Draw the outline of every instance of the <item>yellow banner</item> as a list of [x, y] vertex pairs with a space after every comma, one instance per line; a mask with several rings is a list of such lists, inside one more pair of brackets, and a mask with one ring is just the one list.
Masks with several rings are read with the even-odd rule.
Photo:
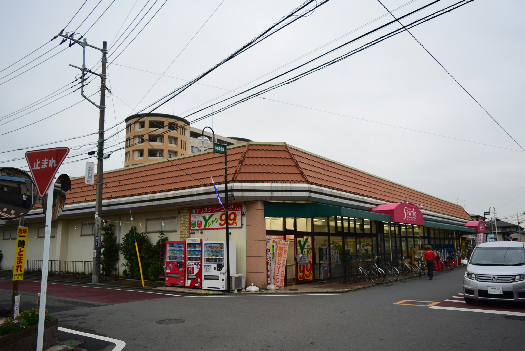
[[13, 281], [18, 280], [23, 280], [25, 260], [26, 248], [28, 233], [28, 227], [18, 227], [16, 243], [16, 251], [14, 264], [13, 271]]

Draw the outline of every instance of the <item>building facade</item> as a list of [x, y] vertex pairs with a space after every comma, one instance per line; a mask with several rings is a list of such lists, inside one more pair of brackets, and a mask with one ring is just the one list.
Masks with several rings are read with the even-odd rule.
[[126, 125], [125, 158], [124, 167], [128, 167], [169, 158], [174, 158], [188, 154], [189, 126], [189, 122], [182, 118], [172, 115], [156, 113], [140, 114], [131, 116], [125, 119]]
[[[477, 233], [475, 229], [463, 226], [472, 219], [460, 206], [283, 143], [260, 143], [250, 142], [227, 147], [227, 171], [230, 206], [237, 206], [235, 218], [231, 217], [229, 240], [236, 242], [236, 272], [245, 276], [247, 285], [254, 284], [264, 289], [269, 283], [268, 246], [272, 239], [287, 247], [283, 268], [285, 285], [348, 276], [358, 259], [393, 261], [418, 255], [425, 245], [433, 245], [434, 249], [459, 255], [463, 238]], [[224, 220], [217, 212], [218, 222], [213, 227], [193, 216], [197, 213], [213, 213], [219, 205], [212, 178], [220, 195], [224, 197], [225, 157], [210, 150], [151, 163], [105, 172], [102, 213], [103, 221], [114, 224], [118, 241], [134, 226], [140, 232], [145, 232], [154, 242], [160, 229], [172, 240], [198, 239], [214, 241], [226, 239]], [[53, 222], [50, 257], [57, 262], [81, 261], [88, 265], [92, 260], [95, 186], [85, 184], [83, 178], [75, 178], [72, 183], [61, 217]], [[24, 219], [29, 232], [27, 260], [38, 260], [42, 258], [44, 217], [41, 210], [33, 210]], [[4, 258], [3, 268], [8, 269], [14, 258], [14, 243], [11, 232], [17, 228], [17, 221], [10, 221], [3, 226], [3, 239], [0, 243]], [[305, 255], [298, 262], [298, 255]]]

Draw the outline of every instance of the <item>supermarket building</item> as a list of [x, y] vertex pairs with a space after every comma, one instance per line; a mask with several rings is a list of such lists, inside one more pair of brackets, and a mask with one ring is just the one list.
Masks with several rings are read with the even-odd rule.
[[[242, 204], [240, 214], [243, 223], [230, 231], [230, 240], [236, 242], [236, 272], [246, 276], [246, 284], [264, 288], [268, 285], [267, 238], [281, 239], [288, 243], [285, 273], [286, 284], [343, 277], [348, 274], [348, 261], [360, 256], [372, 257], [377, 256], [388, 261], [414, 255], [427, 244], [459, 254], [465, 237], [476, 234], [476, 229], [465, 226], [471, 219], [467, 212], [460, 206], [283, 143], [250, 142], [227, 147], [228, 187], [230, 194], [230, 204]], [[190, 226], [191, 209], [218, 206], [218, 199], [211, 180], [212, 176], [222, 197], [224, 189], [224, 155], [207, 151], [106, 172], [104, 178], [102, 217], [105, 222], [114, 224], [118, 241], [134, 226], [155, 241], [160, 229], [165, 232], [169, 240], [184, 240], [188, 238], [207, 240], [225, 240], [225, 229], [200, 230]], [[84, 178], [75, 178], [72, 183], [62, 215], [52, 223], [50, 259], [55, 262], [83, 262], [89, 265], [92, 259], [95, 200], [95, 186], [84, 184]], [[29, 229], [26, 260], [42, 260], [44, 216], [41, 209], [30, 211], [25, 218], [25, 224]], [[2, 269], [11, 269], [14, 256], [17, 221], [9, 221], [2, 226], [3, 236], [0, 247], [4, 255]], [[296, 255], [306, 244], [310, 249], [311, 272], [305, 275], [304, 268], [297, 264]]]

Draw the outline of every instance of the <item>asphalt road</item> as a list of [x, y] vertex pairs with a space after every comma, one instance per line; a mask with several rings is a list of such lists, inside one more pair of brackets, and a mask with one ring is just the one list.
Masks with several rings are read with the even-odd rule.
[[[447, 301], [461, 292], [462, 278], [465, 268], [458, 268], [449, 272], [436, 272], [433, 280], [415, 278], [342, 294], [280, 295], [233, 294], [224, 296], [189, 296], [171, 297], [163, 296], [132, 301], [115, 300], [111, 303], [94, 302], [48, 296], [48, 308], [53, 315], [59, 318], [61, 327], [122, 340], [127, 344], [124, 350], [365, 350], [416, 350], [427, 349], [450, 350], [523, 350], [522, 330], [525, 326], [525, 306], [497, 304], [500, 309], [522, 312], [523, 316], [463, 311], [466, 305], [458, 302], [458, 310], [435, 309], [430, 306], [455, 306]], [[113, 350], [114, 344], [62, 333], [59, 337], [68, 337], [85, 342], [81, 347], [91, 350]], [[8, 290], [0, 290], [0, 307], [4, 307], [6, 295], [11, 296]], [[31, 293], [22, 296], [22, 308], [25, 300], [31, 300]], [[484, 309], [491, 309], [496, 304], [480, 304]]]

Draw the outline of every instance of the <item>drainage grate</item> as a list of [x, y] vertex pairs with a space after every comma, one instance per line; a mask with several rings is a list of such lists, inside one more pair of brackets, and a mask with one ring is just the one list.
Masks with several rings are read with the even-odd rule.
[[173, 324], [180, 324], [185, 322], [185, 320], [183, 319], [166, 319], [162, 320], [159, 320], [154, 323], [159, 324], [168, 325]]
[[525, 321], [525, 317], [517, 316], [505, 316], [506, 319], [514, 320]]

